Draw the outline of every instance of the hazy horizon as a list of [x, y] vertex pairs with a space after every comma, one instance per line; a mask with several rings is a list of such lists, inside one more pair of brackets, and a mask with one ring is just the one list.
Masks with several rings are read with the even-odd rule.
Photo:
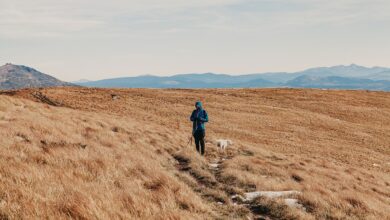
[[[181, 75], [192, 74], [212, 74], [221, 75], [240, 76], [256, 74], [267, 74], [280, 73], [293, 74], [304, 71], [317, 68], [328, 68], [332, 67], [343, 66], [347, 67], [355, 65], [356, 66], [366, 68], [386, 68], [390, 69], [390, 67], [382, 66], [363, 66], [358, 64], [352, 63], [350, 64], [344, 64], [329, 66], [324, 66], [310, 67], [296, 71], [273, 71], [263, 72], [241, 73], [233, 73], [211, 72], [190, 72], [184, 73], [160, 74], [135, 74], [131, 75], [115, 76], [112, 77], [110, 76], [102, 78], [91, 79], [85, 78], [81, 78], [74, 80], [66, 81], [69, 82], [74, 82], [93, 81], [97, 81], [111, 79], [116, 79], [132, 77], [152, 76], [163, 77], [169, 77]], [[8, 63], [0, 64], [0, 66], [8, 64], [25, 66], [32, 68], [45, 74], [55, 76], [55, 74], [53, 74], [45, 72], [38, 68], [29, 65], [12, 63]]]
[[295, 72], [314, 67], [356, 64], [369, 67], [376, 66], [390, 67], [390, 43], [390, 31], [388, 27], [390, 23], [390, 2], [383, 0], [346, 0], [342, 1], [308, 0], [268, 0], [250, 1], [246, 0], [186, 1], [173, 0], [163, 1], [149, 0], [140, 2], [119, 0], [114, 2], [99, 1], [80, 1], [70, 0], [58, 2], [47, 0], [28, 1], [24, 0], [0, 0], [0, 64], [10, 63], [27, 65], [66, 81], [75, 81], [81, 79], [93, 80], [150, 74], [157, 75], [171, 75], [185, 73], [203, 73], [208, 72], [232, 74], [242, 74], [272, 72]]

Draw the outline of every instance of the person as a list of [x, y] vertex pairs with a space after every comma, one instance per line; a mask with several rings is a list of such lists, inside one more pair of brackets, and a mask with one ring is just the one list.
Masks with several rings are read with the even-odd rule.
[[205, 123], [209, 121], [207, 112], [203, 109], [202, 104], [199, 100], [195, 104], [195, 108], [196, 108], [192, 113], [190, 119], [193, 123], [193, 131], [192, 129], [193, 136], [195, 140], [196, 150], [202, 155], [204, 155], [205, 151], [205, 140], [204, 142], [205, 134]]

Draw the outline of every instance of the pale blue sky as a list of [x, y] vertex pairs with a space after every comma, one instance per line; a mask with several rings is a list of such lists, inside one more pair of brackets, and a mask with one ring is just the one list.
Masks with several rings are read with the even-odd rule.
[[217, 0], [144, 0], [140, 1], [126, 0], [105, 1], [101, 0], [0, 0], [0, 65], [8, 62], [27, 65], [64, 80], [97, 79], [146, 74], [169, 75], [178, 73], [211, 72], [235, 74], [254, 73], [272, 71], [296, 71], [311, 67], [354, 63], [369, 66], [390, 66], [390, 0]]

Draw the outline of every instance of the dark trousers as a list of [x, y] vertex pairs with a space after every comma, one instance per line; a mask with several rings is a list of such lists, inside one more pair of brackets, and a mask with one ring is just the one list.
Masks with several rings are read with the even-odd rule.
[[196, 130], [194, 133], [194, 137], [196, 146], [196, 150], [202, 155], [204, 155], [205, 149], [205, 143], [204, 139], [205, 135], [205, 130]]

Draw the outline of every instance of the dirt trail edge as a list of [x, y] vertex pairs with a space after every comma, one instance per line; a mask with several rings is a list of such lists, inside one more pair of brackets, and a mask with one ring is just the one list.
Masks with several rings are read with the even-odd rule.
[[[251, 154], [248, 154], [248, 150], [241, 150], [232, 148], [225, 151], [212, 150], [202, 158], [196, 154], [195, 150], [190, 150], [187, 148], [177, 152], [171, 155], [177, 161], [176, 168], [184, 175], [179, 177], [186, 182], [198, 194], [205, 200], [213, 205], [214, 211], [219, 215], [214, 218], [219, 219], [254, 219], [258, 220], [263, 219], [275, 219], [268, 215], [266, 210], [259, 208], [259, 204], [251, 201], [244, 201], [235, 199], [235, 196], [242, 195], [247, 192], [252, 192], [256, 190], [256, 186], [239, 182], [235, 179], [233, 177], [225, 176], [223, 174], [225, 163], [238, 155], [251, 156]], [[196, 183], [187, 180], [185, 175], [191, 177]]]

